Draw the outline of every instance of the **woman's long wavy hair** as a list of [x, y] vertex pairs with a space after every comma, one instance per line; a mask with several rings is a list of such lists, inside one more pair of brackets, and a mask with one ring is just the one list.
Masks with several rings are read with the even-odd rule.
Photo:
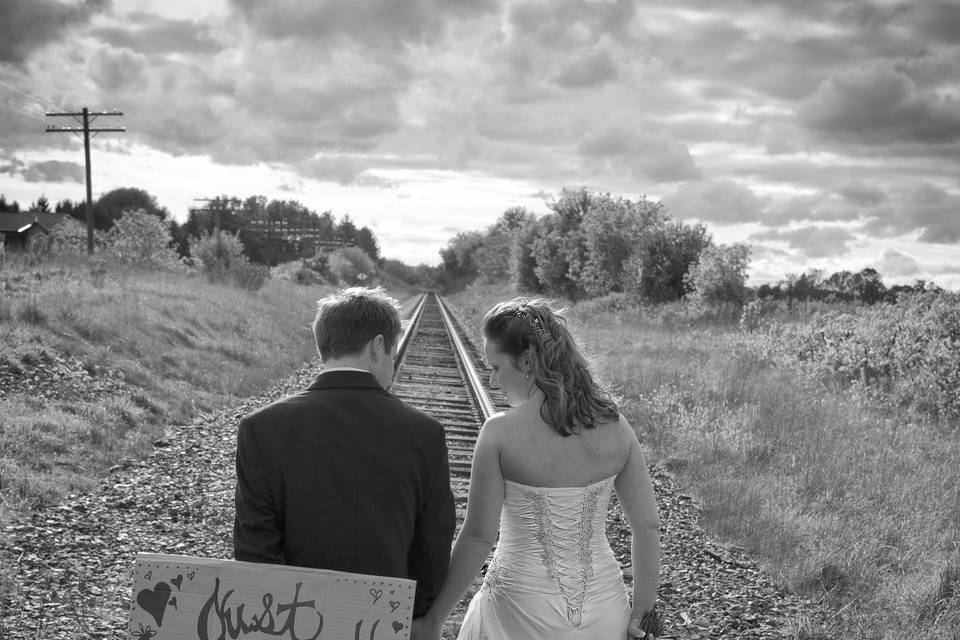
[[543, 299], [518, 298], [498, 304], [486, 313], [482, 321], [482, 333], [486, 339], [495, 343], [497, 350], [508, 355], [515, 367], [523, 353], [529, 349], [531, 372], [535, 384], [546, 396], [539, 412], [545, 422], [561, 435], [565, 437], [618, 418], [619, 410], [610, 395], [597, 384], [590, 372], [587, 360], [574, 341], [566, 325], [566, 320]]

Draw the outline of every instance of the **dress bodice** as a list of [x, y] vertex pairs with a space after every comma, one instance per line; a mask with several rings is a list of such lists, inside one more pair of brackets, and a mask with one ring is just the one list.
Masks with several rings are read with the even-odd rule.
[[507, 480], [505, 484], [505, 498], [501, 514], [499, 543], [487, 577], [488, 588], [496, 590], [498, 581], [510, 580], [510, 574], [525, 576], [545, 575], [546, 580], [532, 580], [526, 587], [530, 589], [558, 592], [566, 608], [566, 616], [573, 628], [580, 625], [585, 600], [595, 588], [606, 588], [612, 579], [622, 591], [622, 575], [605, 536], [605, 519], [614, 481], [613, 477], [582, 487], [545, 488], [529, 486]]

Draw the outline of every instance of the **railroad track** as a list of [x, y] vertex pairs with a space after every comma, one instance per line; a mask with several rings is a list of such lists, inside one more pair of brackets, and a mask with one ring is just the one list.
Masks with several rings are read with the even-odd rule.
[[[464, 488], [469, 478], [473, 451], [479, 429], [485, 419], [496, 412], [509, 407], [505, 397], [499, 390], [488, 387], [490, 372], [483, 361], [482, 354], [465, 333], [444, 303], [435, 293], [426, 293], [417, 304], [399, 345], [395, 375], [391, 391], [397, 397], [439, 420], [445, 426], [451, 474], [455, 489]], [[457, 499], [465, 499], [465, 493], [457, 490]]]

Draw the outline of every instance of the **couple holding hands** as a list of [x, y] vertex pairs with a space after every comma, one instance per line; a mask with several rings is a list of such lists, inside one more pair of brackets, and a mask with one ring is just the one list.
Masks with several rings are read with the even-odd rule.
[[[444, 432], [440, 423], [389, 394], [401, 328], [397, 302], [379, 289], [351, 288], [321, 299], [312, 329], [324, 367], [308, 389], [265, 406], [241, 419], [238, 435], [234, 547], [235, 559], [413, 579], [417, 581], [412, 639], [440, 640], [444, 624], [496, 546], [481, 586], [470, 603], [458, 636], [459, 640], [610, 639], [654, 638], [640, 628], [644, 614], [654, 609], [659, 569], [659, 524], [653, 488], [638, 439], [610, 396], [598, 386], [561, 316], [542, 300], [517, 299], [495, 305], [482, 320], [483, 352], [493, 378], [509, 399], [511, 410], [490, 417], [481, 428], [474, 453], [465, 520], [450, 551], [456, 524]], [[632, 599], [605, 534], [605, 515], [614, 491], [632, 530]]]

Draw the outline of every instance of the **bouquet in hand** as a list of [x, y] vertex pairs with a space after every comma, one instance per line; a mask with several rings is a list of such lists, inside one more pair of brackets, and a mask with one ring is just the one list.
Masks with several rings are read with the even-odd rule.
[[638, 636], [646, 640], [652, 640], [661, 636], [665, 633], [665, 624], [659, 613], [654, 609], [645, 611], [639, 620], [639, 629], [644, 635]]

